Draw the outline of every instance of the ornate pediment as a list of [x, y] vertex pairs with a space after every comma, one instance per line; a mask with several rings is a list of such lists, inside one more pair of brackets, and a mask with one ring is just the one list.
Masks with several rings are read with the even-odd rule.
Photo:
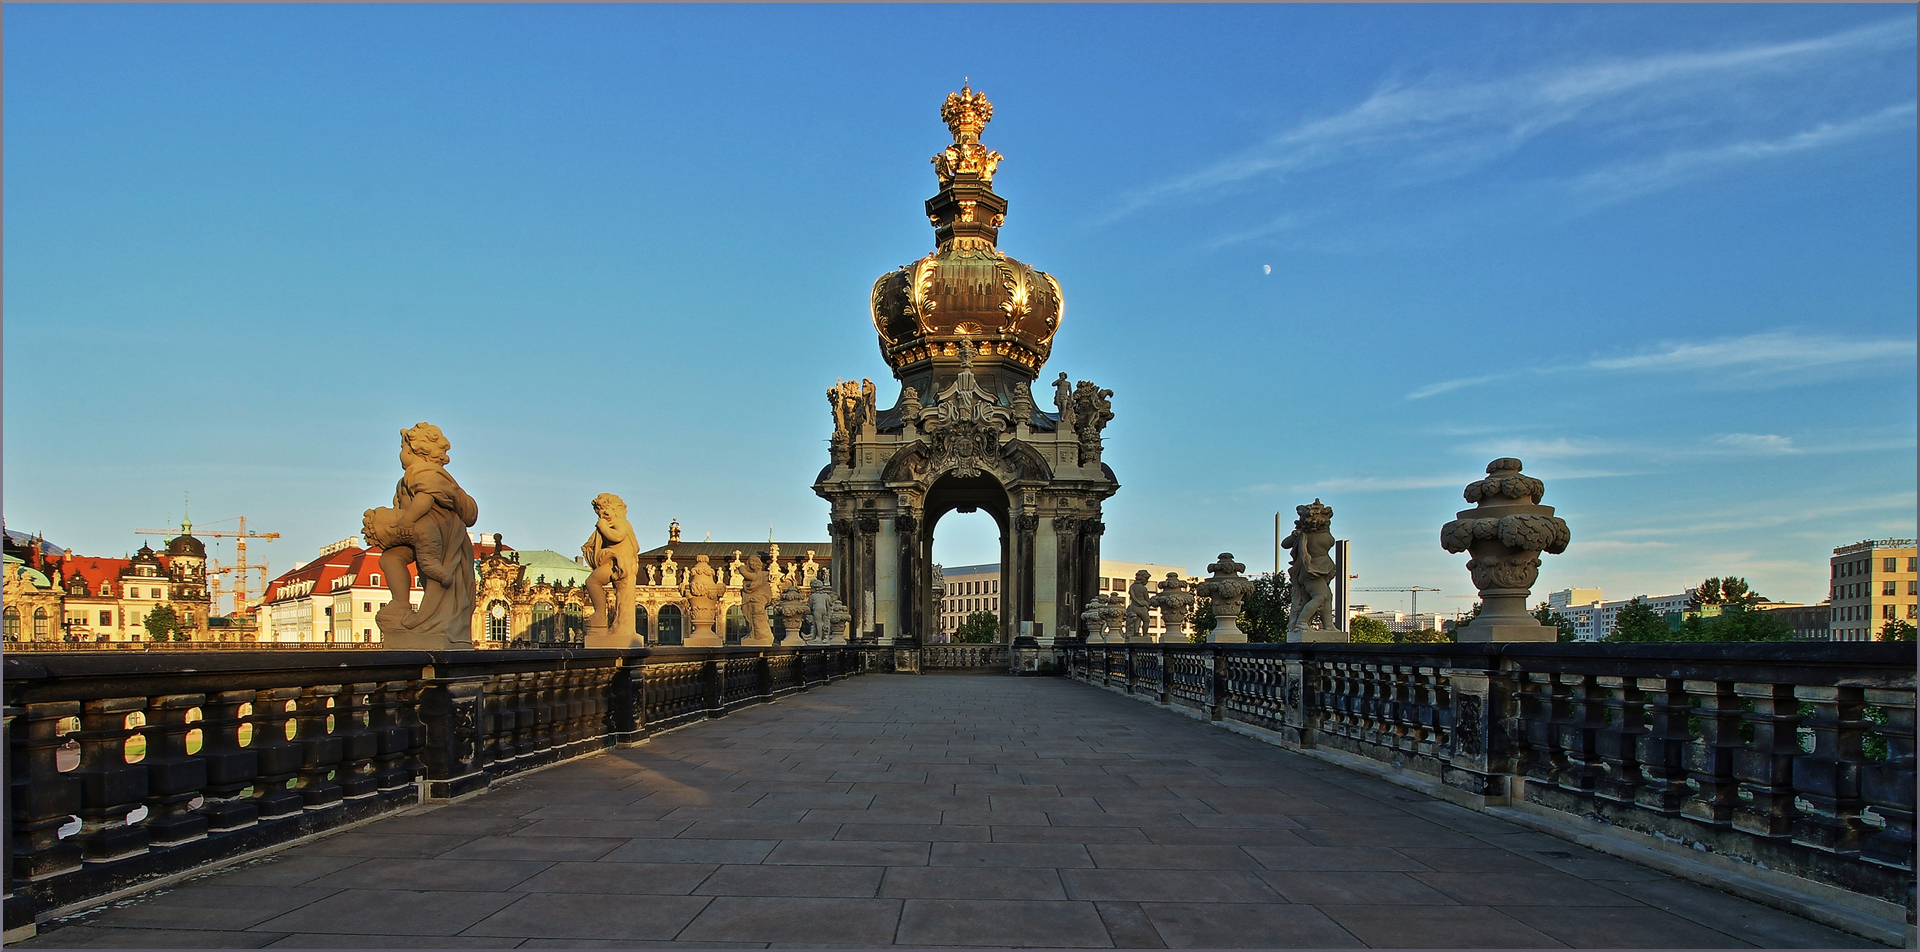
[[953, 384], [939, 393], [935, 405], [922, 409], [920, 425], [928, 440], [932, 467], [937, 470], [948, 470], [962, 477], [980, 476], [982, 463], [999, 457], [1000, 437], [1014, 427], [1014, 413], [1010, 407], [999, 405], [994, 395], [980, 388], [972, 372], [973, 346], [969, 340], [961, 343], [961, 369]]

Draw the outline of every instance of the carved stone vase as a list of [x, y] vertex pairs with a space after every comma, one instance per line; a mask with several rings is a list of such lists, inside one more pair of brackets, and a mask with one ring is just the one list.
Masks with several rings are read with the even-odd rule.
[[1446, 552], [1471, 554], [1467, 567], [1481, 598], [1481, 610], [1473, 622], [1456, 633], [1459, 642], [1556, 641], [1558, 629], [1541, 623], [1527, 611], [1528, 595], [1538, 575], [1540, 553], [1560, 554], [1570, 542], [1569, 528], [1551, 507], [1539, 505], [1545, 486], [1540, 480], [1521, 473], [1521, 460], [1503, 457], [1487, 464], [1487, 477], [1467, 485], [1463, 497], [1477, 506], [1457, 513], [1457, 518], [1441, 528], [1441, 543]]
[[1210, 600], [1215, 626], [1208, 636], [1208, 643], [1245, 643], [1249, 640], [1236, 624], [1244, 601], [1253, 591], [1253, 583], [1242, 575], [1246, 566], [1234, 560], [1232, 553], [1222, 552], [1216, 561], [1208, 566], [1210, 577], [1202, 581], [1197, 588], [1197, 594]]
[[776, 614], [780, 621], [783, 634], [783, 644], [790, 646], [797, 646], [801, 644], [800, 628], [811, 610], [808, 599], [800, 585], [796, 584], [784, 590], [780, 599], [776, 606]]

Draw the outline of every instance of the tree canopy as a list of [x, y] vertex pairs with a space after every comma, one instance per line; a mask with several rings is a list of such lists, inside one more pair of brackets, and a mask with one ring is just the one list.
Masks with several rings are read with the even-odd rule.
[[1882, 627], [1878, 635], [1878, 640], [1885, 642], [1914, 642], [1916, 638], [1916, 627], [1914, 623], [1897, 619], [1889, 619]]
[[1663, 615], [1650, 607], [1643, 598], [1635, 598], [1627, 605], [1622, 607], [1616, 615], [1612, 629], [1603, 640], [1610, 642], [1660, 642], [1676, 640]]
[[1390, 643], [1394, 642], [1393, 633], [1385, 622], [1362, 615], [1356, 615], [1349, 621], [1352, 643]]
[[954, 634], [955, 642], [982, 644], [993, 643], [998, 640], [1000, 626], [996, 613], [989, 611], [978, 611], [967, 616]]
[[178, 641], [185, 641], [190, 639], [192, 633], [184, 628], [175, 610], [169, 605], [162, 604], [148, 612], [143, 623], [150, 639], [157, 641], [173, 640]]
[[1570, 643], [1576, 640], [1577, 627], [1573, 622], [1557, 612], [1551, 611], [1546, 603], [1542, 602], [1537, 606], [1533, 616], [1543, 625], [1557, 628], [1558, 632], [1556, 641], [1562, 643]]
[[1689, 598], [1689, 608], [1696, 611], [1705, 606], [1752, 606], [1763, 600], [1761, 596], [1750, 588], [1746, 580], [1740, 577], [1706, 577]]
[[1251, 643], [1281, 643], [1287, 640], [1292, 592], [1286, 571], [1275, 574], [1263, 574], [1253, 579], [1254, 591], [1244, 600], [1238, 624]]

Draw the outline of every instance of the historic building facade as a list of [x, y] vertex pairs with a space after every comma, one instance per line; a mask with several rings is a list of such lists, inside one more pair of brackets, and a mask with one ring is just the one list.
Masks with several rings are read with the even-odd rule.
[[937, 249], [874, 283], [870, 303], [880, 348], [901, 387], [895, 405], [882, 411], [872, 382], [838, 384], [827, 392], [834, 422], [829, 461], [812, 488], [830, 504], [834, 585], [853, 615], [850, 631], [868, 637], [927, 639], [940, 625], [933, 587], [932, 542], [939, 519], [948, 512], [986, 510], [1001, 528], [1002, 641], [1011, 641], [1028, 621], [1049, 641], [1076, 629], [1081, 607], [1098, 591], [1102, 503], [1119, 489], [1116, 476], [1101, 460], [1102, 432], [1112, 417], [1109, 390], [1061, 375], [1052, 383], [1054, 410], [1041, 410], [1032, 392], [1063, 316], [1063, 294], [1056, 279], [998, 251], [996, 238], [1009, 204], [991, 188], [1001, 155], [982, 146], [979, 135], [993, 113], [986, 97], [967, 88], [948, 97], [941, 113], [955, 141], [932, 159], [940, 191], [925, 204]]
[[191, 524], [183, 522], [181, 534], [166, 541], [164, 552], [145, 545], [131, 555], [120, 558], [81, 557], [66, 550], [50, 551], [41, 539], [17, 540], [9, 535], [6, 556], [5, 636], [8, 641], [135, 642], [151, 640], [145, 625], [151, 612], [163, 606], [173, 611], [181, 633], [191, 640], [217, 640], [225, 629], [208, 630], [211, 611], [204, 543], [191, 534]]

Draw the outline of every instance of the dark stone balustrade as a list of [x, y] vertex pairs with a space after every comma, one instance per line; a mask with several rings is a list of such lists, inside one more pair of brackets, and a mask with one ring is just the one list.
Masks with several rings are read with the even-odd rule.
[[1910, 929], [1914, 920], [1915, 652], [1910, 644], [1609, 644], [1476, 645], [1078, 645], [1066, 650], [1068, 677], [1258, 730], [1290, 748], [1332, 750], [1421, 776], [1462, 803], [1482, 808], [1514, 804], [1637, 833], [1906, 907]]
[[656, 732], [859, 673], [859, 659], [846, 647], [763, 648], [757, 647], [430, 652], [406, 651], [10, 652], [4, 672], [6, 928], [25, 926], [40, 914], [433, 799], [449, 799], [484, 790], [502, 777], [643, 739]]

